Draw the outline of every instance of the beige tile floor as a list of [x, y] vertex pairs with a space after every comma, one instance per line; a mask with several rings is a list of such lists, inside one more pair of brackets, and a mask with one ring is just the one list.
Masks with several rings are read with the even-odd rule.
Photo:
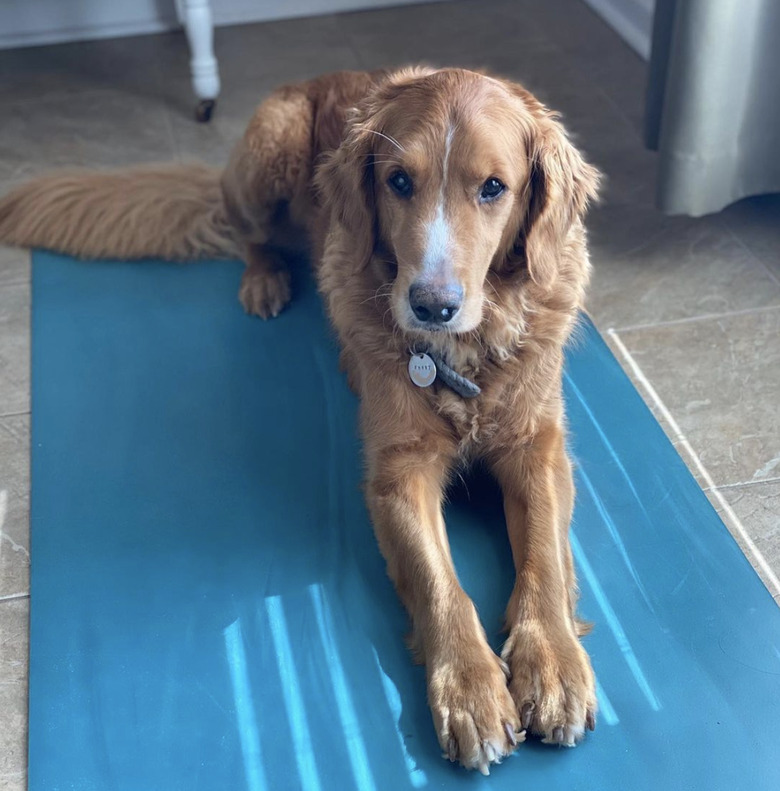
[[[580, 0], [473, 0], [219, 29], [215, 40], [225, 88], [210, 126], [193, 123], [185, 40], [177, 34], [0, 52], [0, 191], [30, 175], [61, 165], [109, 166], [159, 160], [202, 159], [221, 164], [257, 102], [276, 84], [335, 69], [372, 67], [421, 60], [443, 65], [486, 66], [522, 81], [562, 113], [580, 145], [608, 176], [604, 203], [591, 214], [592, 252], [596, 273], [590, 305], [595, 320], [770, 588], [780, 565], [780, 196], [745, 200], [716, 216], [699, 219], [661, 217], [652, 207], [655, 155], [642, 147], [641, 132], [645, 66]], [[0, 791], [25, 788], [29, 476], [29, 260], [25, 253], [0, 248], [0, 710]], [[764, 565], [751, 552], [751, 546], [763, 553]]]

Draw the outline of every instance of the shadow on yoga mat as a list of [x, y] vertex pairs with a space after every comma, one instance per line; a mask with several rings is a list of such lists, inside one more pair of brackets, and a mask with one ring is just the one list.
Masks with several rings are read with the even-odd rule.
[[[356, 402], [338, 371], [336, 350], [311, 283], [299, 283], [295, 302], [277, 320], [266, 323], [245, 316], [236, 300], [239, 264], [84, 263], [36, 252], [33, 285], [32, 581], [29, 788], [33, 791], [266, 791], [404, 791], [412, 788], [625, 791], [685, 789], [770, 791], [780, 787], [780, 612], [593, 327], [586, 323], [569, 354], [565, 385], [578, 492], [572, 539], [582, 592], [581, 614], [597, 624], [586, 642], [599, 680], [600, 718], [596, 732], [574, 751], [526, 743], [487, 779], [442, 761], [425, 700], [424, 671], [412, 664], [402, 642], [407, 622], [384, 571], [360, 492], [360, 448], [356, 432]], [[501, 612], [512, 587], [512, 568], [498, 493], [477, 475], [454, 494], [447, 516], [455, 561], [464, 586], [475, 599], [493, 644], [499, 646]]]

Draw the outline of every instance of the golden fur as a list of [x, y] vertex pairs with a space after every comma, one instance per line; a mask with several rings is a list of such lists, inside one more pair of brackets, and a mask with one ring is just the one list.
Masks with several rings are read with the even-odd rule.
[[[361, 421], [367, 464], [367, 501], [389, 574], [412, 619], [414, 647], [427, 669], [429, 702], [441, 747], [450, 759], [486, 772], [531, 731], [549, 743], [574, 745], [595, 722], [595, 682], [575, 615], [577, 593], [568, 533], [574, 495], [570, 464], [565, 451], [561, 385], [563, 349], [581, 308], [589, 267], [582, 217], [597, 188], [597, 172], [583, 161], [554, 115], [520, 86], [469, 71], [414, 68], [388, 73], [340, 73], [278, 90], [260, 106], [221, 177], [200, 167], [184, 166], [109, 174], [55, 176], [23, 186], [0, 201], [0, 242], [49, 247], [84, 256], [189, 258], [241, 252], [247, 264], [239, 295], [247, 311], [266, 317], [276, 315], [290, 298], [290, 280], [284, 251], [286, 225], [305, 227], [311, 242], [319, 286], [341, 343], [343, 364], [361, 400]], [[474, 606], [459, 584], [450, 555], [441, 507], [448, 482], [458, 467], [480, 458], [502, 486], [507, 527], [518, 576], [505, 614], [508, 636], [500, 659], [489, 647]], [[409, 287], [422, 272], [435, 227], [448, 233], [437, 242], [448, 254], [436, 264], [463, 287], [463, 304], [450, 324], [429, 328], [409, 309]], [[413, 387], [406, 372], [411, 348], [422, 342], [482, 388], [481, 396], [466, 400], [438, 382], [426, 390]], [[401, 199], [386, 182], [401, 167], [417, 185], [411, 198]], [[489, 177], [500, 178], [507, 190], [492, 203], [481, 202], [479, 189]]]

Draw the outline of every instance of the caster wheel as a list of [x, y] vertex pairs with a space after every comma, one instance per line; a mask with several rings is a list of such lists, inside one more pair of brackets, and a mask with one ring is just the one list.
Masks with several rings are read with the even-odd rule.
[[205, 123], [210, 122], [216, 102], [216, 100], [205, 99], [200, 101], [196, 107], [195, 112], [195, 118], [200, 123]]

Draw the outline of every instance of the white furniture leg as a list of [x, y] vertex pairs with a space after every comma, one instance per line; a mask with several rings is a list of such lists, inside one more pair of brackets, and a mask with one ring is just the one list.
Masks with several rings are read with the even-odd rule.
[[196, 110], [196, 119], [202, 123], [210, 120], [220, 89], [220, 83], [217, 60], [214, 55], [213, 44], [213, 22], [210, 4], [210, 0], [178, 0], [177, 4], [180, 18], [184, 26], [189, 43], [191, 55], [190, 62], [194, 91], [199, 101]]

